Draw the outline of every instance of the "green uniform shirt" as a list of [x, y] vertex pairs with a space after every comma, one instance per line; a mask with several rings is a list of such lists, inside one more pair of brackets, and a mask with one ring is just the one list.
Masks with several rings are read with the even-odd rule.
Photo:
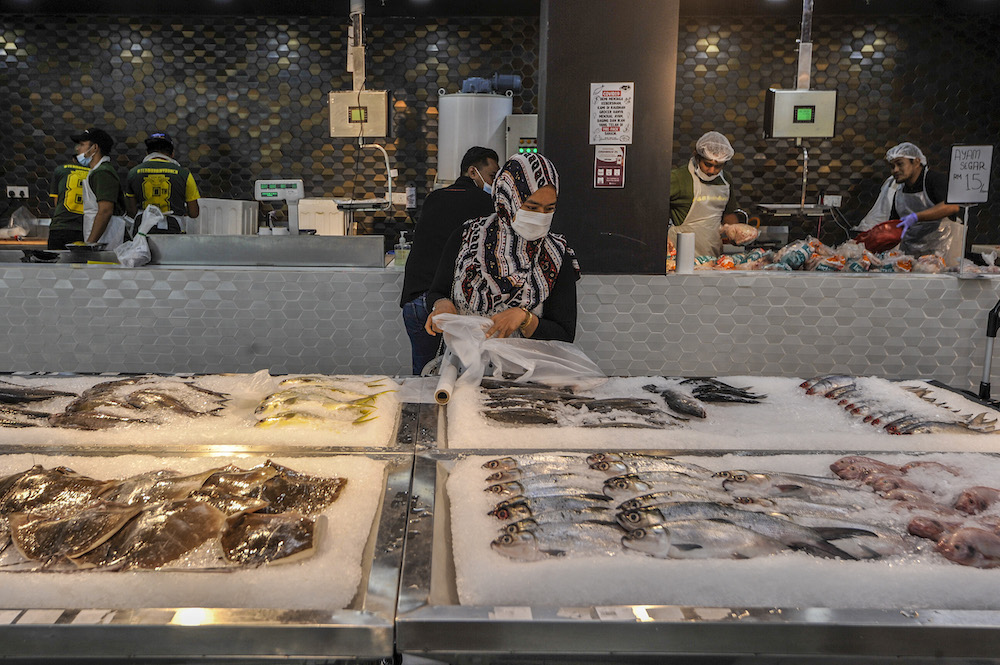
[[[671, 170], [670, 175], [670, 213], [673, 225], [678, 226], [682, 224], [691, 209], [694, 197], [694, 177], [688, 169], [687, 162], [685, 164]], [[730, 213], [736, 211], [736, 204], [733, 195], [736, 186], [725, 175], [730, 187], [730, 194], [723, 214]], [[711, 182], [702, 184], [708, 186], [725, 186], [720, 177]]]
[[82, 188], [83, 182], [90, 169], [75, 163], [57, 166], [53, 173], [50, 184], [50, 195], [54, 200], [54, 208], [51, 217], [50, 230], [82, 231], [82, 219], [83, 207]]
[[200, 195], [192, 174], [189, 170], [172, 162], [156, 158], [148, 159], [134, 168], [129, 173], [127, 178], [126, 195], [135, 199], [138, 210], [142, 211], [149, 205], [156, 205], [164, 214], [187, 215], [186, 202], [199, 200]]
[[91, 170], [88, 179], [89, 184], [95, 195], [97, 201], [110, 201], [114, 203], [113, 215], [125, 215], [125, 205], [124, 192], [117, 172], [110, 161], [105, 161], [95, 168]]

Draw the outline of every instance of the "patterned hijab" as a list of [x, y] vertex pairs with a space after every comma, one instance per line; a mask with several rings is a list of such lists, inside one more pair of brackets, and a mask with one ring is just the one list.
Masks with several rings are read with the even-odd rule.
[[511, 222], [525, 200], [542, 187], [552, 185], [558, 190], [558, 174], [552, 162], [536, 152], [512, 156], [497, 174], [493, 187], [495, 214], [466, 222], [463, 233], [463, 243], [456, 262], [456, 276], [451, 297], [461, 313], [488, 316], [512, 307], [523, 307], [533, 311], [548, 297], [564, 261], [569, 259], [579, 275], [575, 254], [562, 235], [550, 233], [538, 240], [528, 241], [514, 232]]

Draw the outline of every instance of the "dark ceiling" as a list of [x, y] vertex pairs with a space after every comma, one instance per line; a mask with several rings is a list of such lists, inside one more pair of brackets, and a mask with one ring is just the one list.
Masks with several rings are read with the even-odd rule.
[[[350, 0], [174, 0], [155, 2], [147, 0], [89, 0], [85, 3], [75, 0], [0, 0], [0, 14], [90, 14], [136, 16], [165, 14], [269, 16], [328, 16], [345, 17], [349, 14]], [[538, 16], [543, 0], [494, 0], [489, 2], [474, 0], [366, 0], [366, 14], [370, 17]], [[878, 15], [961, 14], [1000, 13], [1000, 0], [814, 0], [814, 13], [818, 15]], [[802, 14], [802, 0], [680, 0], [680, 13], [689, 16], [774, 15]], [[563, 0], [577, 2], [582, 6], [600, 5], [600, 0]]]

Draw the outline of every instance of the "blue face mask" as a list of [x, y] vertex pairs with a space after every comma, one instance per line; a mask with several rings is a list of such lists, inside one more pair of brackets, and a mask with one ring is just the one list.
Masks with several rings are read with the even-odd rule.
[[489, 183], [485, 181], [485, 179], [479, 171], [477, 167], [476, 172], [479, 177], [483, 180], [482, 188], [485, 193], [492, 195], [493, 188]]
[[92, 159], [93, 158], [85, 156], [85, 154], [77, 154], [76, 159], [80, 165], [87, 167], [91, 165]]

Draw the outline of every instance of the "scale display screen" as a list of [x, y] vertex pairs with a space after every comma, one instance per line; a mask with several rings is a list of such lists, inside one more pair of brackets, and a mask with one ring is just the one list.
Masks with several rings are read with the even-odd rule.
[[793, 123], [815, 123], [815, 113], [816, 109], [814, 105], [809, 106], [794, 106], [794, 116]]
[[297, 201], [303, 197], [303, 181], [297, 180], [263, 180], [255, 182], [254, 193], [254, 198], [261, 201], [266, 200], [276, 200]]

